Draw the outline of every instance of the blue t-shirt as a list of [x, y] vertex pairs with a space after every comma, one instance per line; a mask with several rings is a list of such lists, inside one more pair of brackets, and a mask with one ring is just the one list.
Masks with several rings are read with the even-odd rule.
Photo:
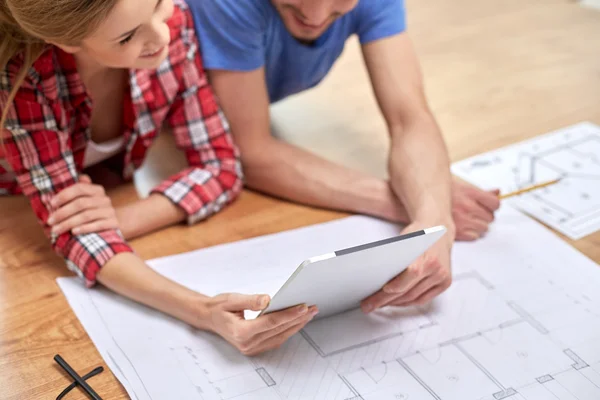
[[326, 32], [312, 45], [302, 44], [290, 35], [278, 13], [269, 0], [187, 0], [194, 17], [196, 29], [202, 50], [204, 64], [207, 69], [217, 69], [243, 71], [252, 71], [264, 65], [270, 101], [274, 102], [317, 85], [326, 75], [342, 52], [346, 41], [352, 34], [357, 34], [363, 44], [400, 33], [405, 30], [405, 12], [403, 0], [361, 0], [353, 10], [333, 22]]

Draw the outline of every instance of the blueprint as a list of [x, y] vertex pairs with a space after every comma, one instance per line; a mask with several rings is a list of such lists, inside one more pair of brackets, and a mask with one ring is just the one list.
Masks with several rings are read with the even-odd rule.
[[579, 239], [600, 229], [600, 127], [586, 121], [527, 141], [479, 155], [456, 163], [452, 167], [453, 173], [465, 180], [485, 189], [500, 188], [503, 193], [509, 193], [519, 189], [561, 178], [559, 183], [509, 199], [510, 203], [572, 239]]
[[[243, 356], [217, 336], [191, 328], [176, 320], [101, 289], [87, 289], [75, 278], [59, 278], [59, 283], [70, 304], [109, 367], [133, 399], [267, 400], [317, 399], [330, 400], [599, 400], [600, 392], [600, 268], [534, 220], [507, 206], [501, 209], [489, 234], [477, 243], [456, 243], [453, 254], [453, 286], [426, 307], [384, 309], [367, 317], [358, 310], [316, 320], [278, 349], [253, 358]], [[398, 234], [399, 228], [378, 220], [357, 216], [332, 222], [151, 261], [151, 265], [159, 272], [191, 288], [212, 295], [222, 292], [274, 293], [301, 261], [308, 257]]]

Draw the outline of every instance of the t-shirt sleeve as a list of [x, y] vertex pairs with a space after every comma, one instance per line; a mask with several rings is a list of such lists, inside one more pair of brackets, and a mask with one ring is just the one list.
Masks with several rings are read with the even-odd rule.
[[401, 33], [406, 30], [406, 18], [404, 0], [361, 0], [356, 11], [357, 25], [357, 31], [361, 44], [364, 44]]
[[255, 70], [263, 65], [265, 54], [263, 40], [263, 34], [267, 16], [263, 1], [243, 0], [188, 0], [187, 2], [193, 14], [196, 32], [199, 39], [205, 68], [244, 71]]

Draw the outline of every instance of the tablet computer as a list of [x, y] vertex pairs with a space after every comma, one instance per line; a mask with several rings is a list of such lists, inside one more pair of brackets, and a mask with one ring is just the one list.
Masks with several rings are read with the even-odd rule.
[[303, 262], [272, 298], [268, 307], [261, 314], [282, 310], [299, 304], [316, 305], [319, 310], [318, 319], [359, 307], [361, 300], [378, 291], [388, 282], [403, 271], [446, 233], [446, 229], [443, 225], [427, 229], [358, 246], [311, 258]]

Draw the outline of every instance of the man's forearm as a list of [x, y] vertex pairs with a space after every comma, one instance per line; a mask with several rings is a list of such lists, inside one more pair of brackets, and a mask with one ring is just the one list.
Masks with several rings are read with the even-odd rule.
[[407, 216], [398, 200], [392, 191], [388, 182], [331, 162], [302, 149], [273, 138], [266, 147], [261, 149], [261, 154], [242, 154], [247, 185], [251, 188], [268, 194], [303, 204], [349, 212], [370, 215], [396, 222], [407, 222]]
[[404, 206], [411, 221], [441, 222], [451, 224], [452, 220], [451, 207], [451, 178], [448, 153], [444, 142], [434, 118], [428, 113], [423, 113], [422, 117], [416, 117], [406, 124], [392, 127], [392, 141], [390, 159], [390, 173], [392, 180], [392, 188]]

